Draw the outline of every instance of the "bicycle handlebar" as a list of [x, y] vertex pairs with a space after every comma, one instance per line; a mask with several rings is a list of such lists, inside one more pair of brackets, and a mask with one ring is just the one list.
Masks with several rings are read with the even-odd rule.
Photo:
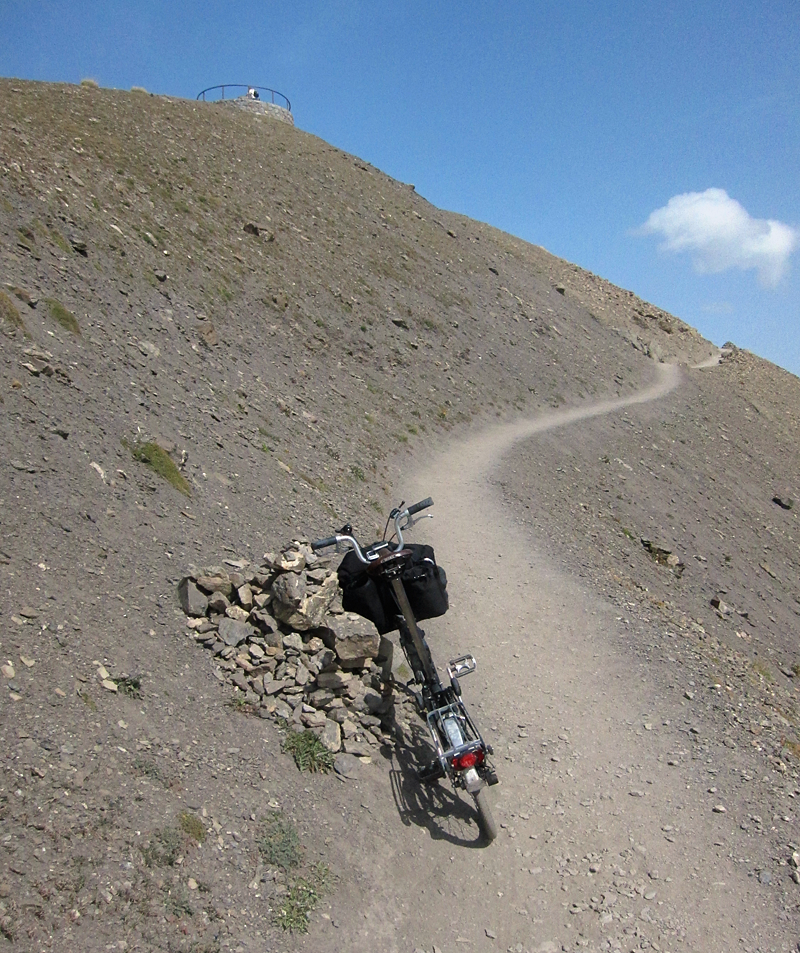
[[429, 497], [407, 508], [406, 511], [410, 517], [414, 515], [418, 512], [433, 505], [433, 501], [431, 497]]
[[337, 542], [337, 536], [333, 536], [328, 538], [313, 542], [311, 544], [312, 549], [315, 550], [324, 548], [335, 545]]
[[[429, 497], [404, 509], [393, 510], [389, 517], [394, 520], [397, 545], [393, 551], [398, 553], [404, 546], [402, 530], [414, 524], [413, 515], [433, 505], [433, 498]], [[365, 554], [355, 537], [350, 534], [337, 534], [337, 535], [311, 542], [311, 548], [315, 551], [335, 545], [346, 543], [350, 545], [356, 553], [359, 561], [367, 565], [378, 558], [378, 554]], [[404, 526], [399, 525], [405, 520]]]

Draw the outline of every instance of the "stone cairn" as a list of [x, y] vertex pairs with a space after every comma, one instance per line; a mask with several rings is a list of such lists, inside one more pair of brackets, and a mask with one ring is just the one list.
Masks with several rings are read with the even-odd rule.
[[182, 578], [177, 591], [194, 640], [214, 653], [218, 680], [231, 684], [241, 701], [262, 716], [285, 720], [296, 730], [311, 729], [330, 752], [345, 752], [361, 758], [369, 757], [378, 744], [394, 744], [395, 698], [390, 683], [393, 643], [379, 634], [372, 621], [343, 610], [337, 572], [331, 558], [318, 557], [306, 542], [294, 541], [279, 554], [265, 554], [262, 565], [250, 572], [245, 562], [230, 560], [226, 566], [211, 566]]

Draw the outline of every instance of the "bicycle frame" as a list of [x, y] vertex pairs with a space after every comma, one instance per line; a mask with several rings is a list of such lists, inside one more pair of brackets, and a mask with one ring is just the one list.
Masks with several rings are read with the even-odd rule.
[[[475, 671], [476, 664], [473, 656], [461, 656], [448, 664], [449, 687], [443, 687], [422, 631], [416, 621], [400, 577], [402, 569], [402, 550], [386, 557], [375, 565], [372, 571], [384, 574], [390, 583], [405, 623], [405, 628], [423, 672], [414, 671], [415, 679], [422, 675], [422, 706], [441, 773], [447, 776], [455, 786], [464, 786], [469, 793], [476, 793], [486, 782], [477, 771], [486, 764], [486, 755], [492, 753], [460, 698], [461, 692], [458, 678]], [[401, 645], [413, 670], [415, 666], [406, 647], [401, 628]], [[391, 561], [391, 566], [384, 568], [384, 564]]]
[[433, 782], [446, 775], [454, 786], [464, 788], [475, 800], [482, 832], [489, 842], [496, 837], [497, 831], [486, 797], [485, 787], [497, 783], [497, 774], [487, 759], [493, 750], [484, 740], [461, 699], [460, 678], [476, 670], [476, 663], [473, 655], [463, 655], [450, 661], [447, 667], [449, 684], [443, 686], [422, 630], [418, 624], [402, 581], [402, 574], [411, 554], [404, 548], [402, 531], [414, 524], [414, 514], [432, 505], [432, 499], [428, 498], [405, 509], [393, 509], [389, 518], [394, 520], [397, 546], [385, 541], [363, 551], [348, 525], [335, 536], [311, 544], [314, 550], [345, 543], [352, 547], [369, 575], [390, 584], [399, 612], [400, 643], [421, 692], [415, 696], [433, 741], [435, 759], [426, 770], [419, 773], [420, 781]]

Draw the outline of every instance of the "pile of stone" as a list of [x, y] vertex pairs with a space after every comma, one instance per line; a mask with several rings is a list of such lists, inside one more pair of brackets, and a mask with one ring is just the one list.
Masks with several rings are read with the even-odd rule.
[[337, 573], [330, 559], [316, 556], [306, 542], [295, 541], [279, 554], [265, 554], [262, 565], [251, 571], [245, 561], [225, 560], [225, 565], [206, 567], [182, 578], [177, 591], [194, 640], [214, 654], [217, 678], [232, 685], [240, 702], [265, 717], [282, 718], [298, 730], [311, 729], [331, 752], [343, 751], [363, 758], [370, 755], [376, 745], [393, 743], [394, 698], [390, 684], [393, 646], [368, 619], [343, 610]]

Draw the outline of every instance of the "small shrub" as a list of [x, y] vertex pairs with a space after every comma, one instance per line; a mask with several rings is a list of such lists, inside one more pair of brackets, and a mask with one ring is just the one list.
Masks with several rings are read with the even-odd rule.
[[286, 871], [299, 867], [302, 857], [302, 850], [299, 838], [295, 828], [291, 821], [281, 812], [274, 811], [260, 824], [256, 843], [263, 860], [269, 865], [279, 867]]
[[9, 296], [0, 290], [0, 320], [7, 323], [16, 328], [24, 329], [24, 323], [18, 310]]
[[147, 94], [148, 92], [144, 87], [138, 86], [131, 86], [131, 93]]
[[354, 478], [359, 481], [363, 483], [366, 479], [363, 469], [357, 465], [351, 465], [350, 470]]
[[116, 681], [118, 691], [125, 695], [135, 698], [142, 698], [141, 685], [141, 676], [124, 676]]
[[164, 898], [164, 905], [167, 912], [175, 917], [192, 917], [194, 914], [189, 895], [185, 889], [177, 884], [168, 889]]
[[174, 866], [180, 854], [183, 843], [183, 835], [176, 828], [167, 827], [158, 830], [153, 833], [148, 844], [142, 848], [142, 853], [146, 866], [150, 867], [163, 866]]
[[99, 83], [95, 79], [86, 77], [82, 79], [80, 83], [81, 86], [95, 89], [99, 88]]
[[187, 496], [191, 496], [191, 488], [166, 450], [153, 441], [132, 444], [123, 439], [123, 444], [131, 453], [135, 460], [148, 466], [180, 492]]
[[201, 819], [191, 813], [184, 811], [179, 816], [179, 824], [182, 830], [195, 841], [202, 844], [206, 837], [206, 829]]
[[152, 780], [157, 781], [166, 787], [170, 787], [170, 780], [155, 761], [137, 755], [133, 762], [133, 769], [139, 774]]
[[46, 298], [45, 303], [49, 310], [51, 317], [66, 330], [76, 335], [80, 335], [80, 330], [78, 322], [74, 314], [56, 299], [52, 298]]
[[310, 915], [318, 904], [329, 883], [329, 870], [325, 864], [318, 864], [306, 877], [297, 877], [273, 914], [273, 921], [287, 932], [306, 934], [308, 928]]
[[282, 744], [283, 751], [292, 755], [299, 769], [303, 771], [327, 773], [333, 768], [334, 755], [325, 747], [317, 736], [308, 729], [301, 732], [291, 732], [287, 735]]

